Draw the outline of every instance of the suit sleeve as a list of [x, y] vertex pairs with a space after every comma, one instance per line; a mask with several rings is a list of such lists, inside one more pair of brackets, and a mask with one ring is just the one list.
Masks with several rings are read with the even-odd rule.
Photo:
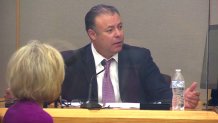
[[159, 68], [158, 67], [154, 62], [151, 55], [150, 51], [148, 49], [144, 49], [143, 54], [140, 55], [143, 56], [141, 61], [141, 67], [140, 74], [142, 81], [141, 80], [145, 93], [151, 102], [152, 101], [158, 101], [167, 102], [171, 102], [172, 96], [172, 91], [170, 87], [170, 83], [165, 80], [160, 72]]

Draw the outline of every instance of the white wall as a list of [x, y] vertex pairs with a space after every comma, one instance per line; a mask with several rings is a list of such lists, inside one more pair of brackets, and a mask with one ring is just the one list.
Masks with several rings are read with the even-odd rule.
[[210, 18], [211, 22], [210, 20], [210, 25], [214, 25], [218, 24], [218, 13], [217, 15], [218, 9], [218, 0], [210, 0], [210, 6], [211, 4], [210, 9], [211, 7], [210, 11], [211, 17], [210, 16], [211, 20]]
[[[158, 65], [161, 71], [161, 72], [172, 75], [175, 68], [181, 68], [187, 83], [188, 87], [192, 81], [200, 82], [201, 71], [202, 71], [203, 56], [206, 38], [208, 23], [208, 0], [88, 0], [31, 0], [20, 0], [21, 14], [21, 27], [20, 34], [21, 46], [31, 39], [37, 39], [46, 41], [53, 45], [60, 50], [76, 49], [85, 45], [90, 42], [85, 32], [84, 17], [87, 11], [94, 5], [101, 3], [113, 5], [120, 11], [124, 23], [125, 35], [125, 42], [134, 45], [148, 48], [151, 50], [154, 60]], [[204, 95], [200, 98], [205, 98]], [[205, 92], [199, 89], [199, 91]]]
[[5, 71], [8, 60], [10, 56], [16, 49], [16, 27], [15, 29], [16, 25], [16, 1], [12, 0], [0, 0], [0, 97], [3, 97], [4, 90], [7, 86], [7, 84], [5, 80]]

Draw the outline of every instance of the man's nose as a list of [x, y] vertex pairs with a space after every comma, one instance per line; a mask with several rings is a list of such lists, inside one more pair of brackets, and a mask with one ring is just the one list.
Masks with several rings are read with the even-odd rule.
[[116, 37], [120, 37], [122, 33], [122, 30], [116, 29], [115, 31], [115, 35]]

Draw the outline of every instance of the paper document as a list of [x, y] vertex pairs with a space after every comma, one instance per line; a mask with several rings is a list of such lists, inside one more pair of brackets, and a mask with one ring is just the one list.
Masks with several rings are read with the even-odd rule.
[[[104, 106], [102, 103], [98, 103], [103, 107], [101, 108], [114, 108], [129, 109], [140, 109], [140, 103], [106, 103]], [[67, 106], [68, 107], [72, 107], [79, 108], [81, 104], [80, 102], [68, 102], [66, 103], [66, 102], [61, 104], [63, 105], [61, 106], [66, 107]]]
[[106, 107], [115, 108], [128, 109], [133, 109], [134, 108], [135, 109], [139, 109], [140, 107], [140, 103], [107, 103], [103, 106]]

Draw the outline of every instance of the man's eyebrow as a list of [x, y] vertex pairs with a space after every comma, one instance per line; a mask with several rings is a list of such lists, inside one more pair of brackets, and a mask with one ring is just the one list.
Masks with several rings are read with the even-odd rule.
[[106, 28], [113, 28], [118, 25], [123, 25], [123, 23], [121, 22], [116, 25], [110, 25]]
[[116, 26], [114, 26], [109, 26], [106, 28], [112, 28]]

